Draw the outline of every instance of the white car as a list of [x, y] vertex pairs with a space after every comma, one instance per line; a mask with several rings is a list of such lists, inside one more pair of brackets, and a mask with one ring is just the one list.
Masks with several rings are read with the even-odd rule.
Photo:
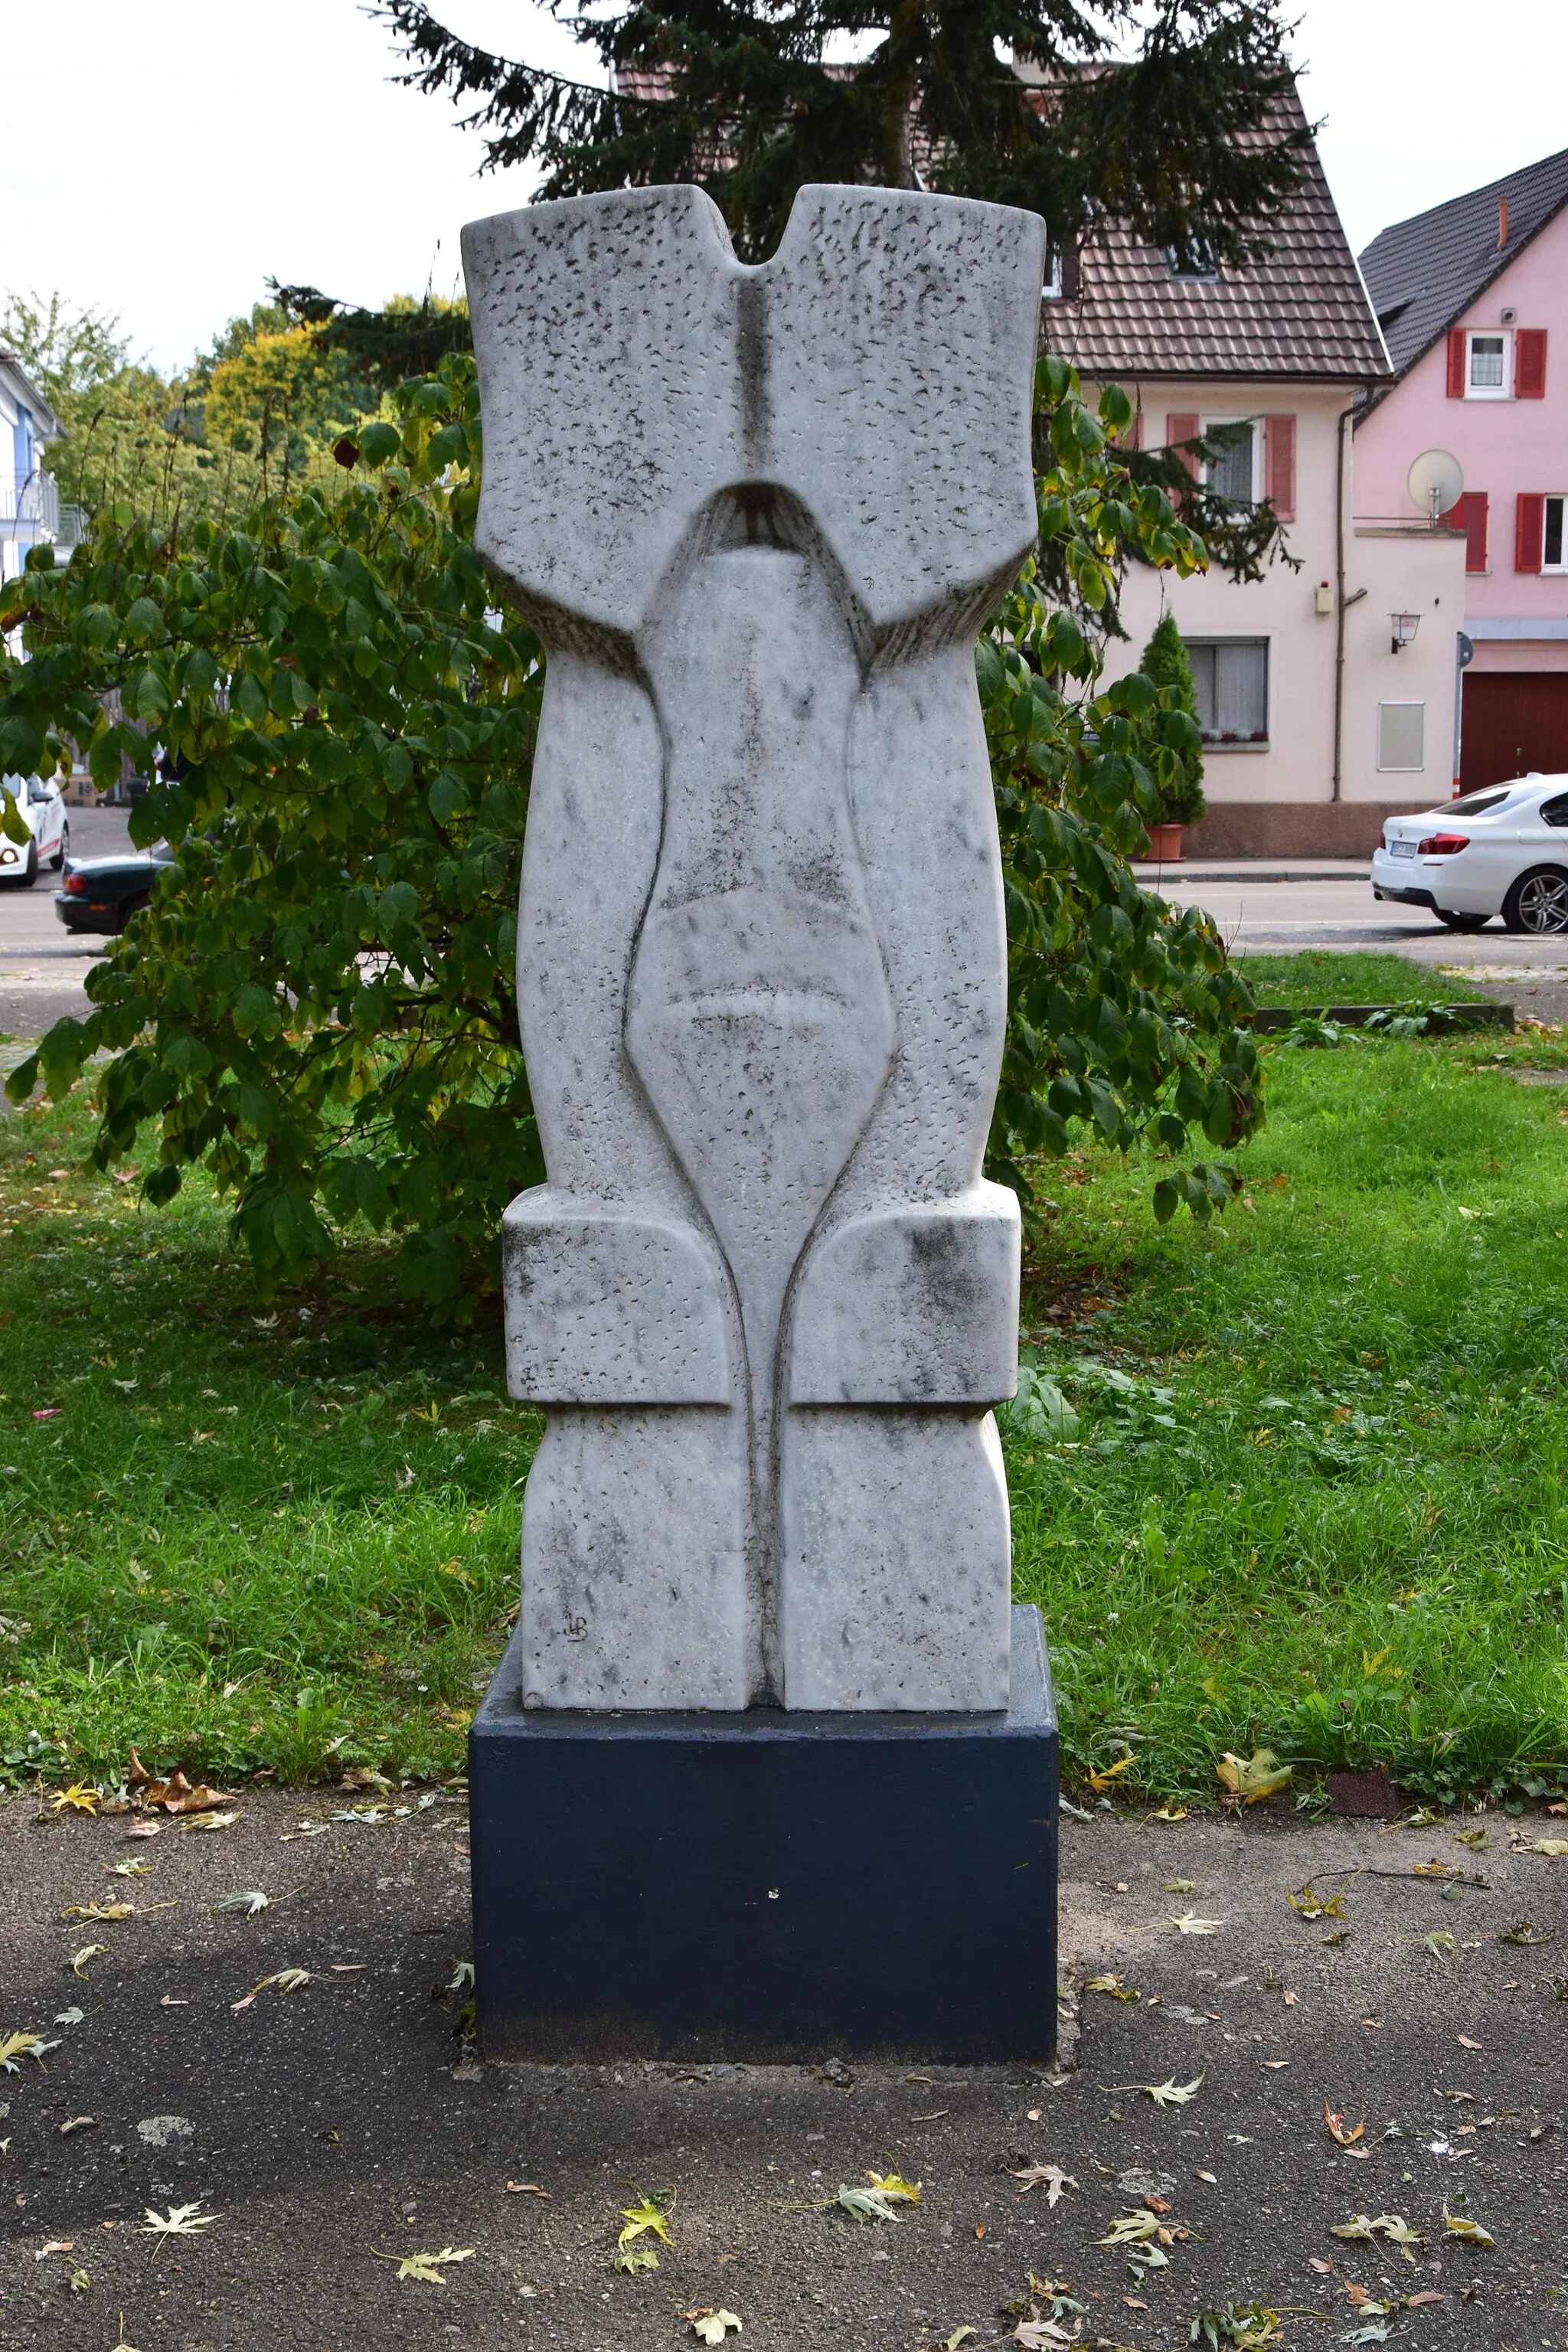
[[8, 774], [0, 779], [0, 789], [19, 805], [34, 838], [27, 848], [0, 834], [0, 882], [27, 887], [35, 882], [41, 864], [47, 863], [57, 871], [62, 868], [69, 853], [69, 828], [66, 804], [56, 782]]
[[1490, 918], [1500, 915], [1507, 930], [1538, 935], [1568, 934], [1568, 774], [1534, 775], [1455, 798], [1425, 814], [1387, 820], [1371, 870], [1374, 898], [1428, 908], [1448, 929], [1463, 932], [1479, 931]]

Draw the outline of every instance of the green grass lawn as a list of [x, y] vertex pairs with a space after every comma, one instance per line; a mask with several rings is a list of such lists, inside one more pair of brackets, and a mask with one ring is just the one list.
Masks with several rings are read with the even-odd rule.
[[[1217, 1756], [1265, 1743], [1302, 1767], [1387, 1761], [1417, 1790], [1540, 1790], [1568, 1770], [1568, 1092], [1521, 1086], [1489, 1062], [1500, 1039], [1269, 1051], [1269, 1125], [1242, 1157], [1245, 1195], [1208, 1228], [1152, 1221], [1152, 1170], [1083, 1150], [1050, 1171], [1052, 1202], [1026, 1285], [1026, 1335], [1080, 1418], [1070, 1444], [1008, 1426], [1018, 1591], [1045, 1607], [1072, 1775], [1131, 1749], [1134, 1801], [1213, 1792]], [[75, 1172], [88, 1121], [79, 1102], [0, 1118], [0, 1745], [8, 1770], [117, 1776], [134, 1740], [149, 1762], [232, 1779], [260, 1769], [305, 1779], [335, 1759], [421, 1772], [461, 1767], [464, 1728], [514, 1610], [521, 1487], [540, 1423], [504, 1398], [499, 1330], [431, 1334], [398, 1302], [384, 1253], [351, 1247], [319, 1290], [262, 1304], [226, 1244], [224, 1211], [195, 1184], [169, 1213], [141, 1210], [120, 1184]], [[1351, 1000], [1312, 972], [1309, 1002]]]

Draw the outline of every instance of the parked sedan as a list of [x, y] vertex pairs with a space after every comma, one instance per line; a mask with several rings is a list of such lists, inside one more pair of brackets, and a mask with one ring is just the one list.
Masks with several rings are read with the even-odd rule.
[[174, 852], [166, 842], [158, 842], [146, 853], [129, 851], [121, 856], [81, 861], [68, 871], [53, 898], [57, 915], [68, 929], [77, 932], [116, 933], [122, 931], [132, 915], [148, 905], [153, 882], [160, 870], [174, 860]]
[[1534, 775], [1456, 798], [1421, 815], [1388, 819], [1371, 869], [1374, 898], [1428, 908], [1449, 929], [1474, 932], [1498, 914], [1508, 930], [1540, 935], [1568, 933], [1568, 775]]
[[0, 882], [27, 888], [35, 882], [42, 862], [58, 871], [68, 855], [69, 838], [68, 817], [58, 784], [39, 778], [8, 774], [0, 779], [0, 790], [17, 803], [34, 837], [26, 848], [0, 834]]

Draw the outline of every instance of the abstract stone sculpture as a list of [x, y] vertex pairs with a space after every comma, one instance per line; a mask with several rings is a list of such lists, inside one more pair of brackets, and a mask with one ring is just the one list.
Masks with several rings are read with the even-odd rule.
[[698, 189], [670, 186], [545, 205], [475, 224], [463, 237], [487, 434], [479, 549], [540, 632], [550, 656], [524, 854], [518, 957], [521, 1026], [550, 1181], [512, 1202], [505, 1224], [509, 1383], [550, 1415], [525, 1494], [520, 1637], [522, 1704], [553, 1709], [1006, 1710], [1010, 1650], [1008, 1500], [991, 1406], [1015, 1391], [1019, 1240], [1015, 1201], [980, 1174], [1003, 1053], [1006, 973], [1000, 863], [972, 646], [1036, 536], [1028, 423], [1045, 234], [1033, 215], [919, 194], [829, 186], [802, 190], [776, 257], [754, 269], [735, 262], [720, 214]]

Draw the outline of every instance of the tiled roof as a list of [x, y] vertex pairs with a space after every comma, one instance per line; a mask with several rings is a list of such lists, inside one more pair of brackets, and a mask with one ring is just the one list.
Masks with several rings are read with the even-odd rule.
[[[1402, 376], [1518, 256], [1533, 236], [1568, 204], [1568, 150], [1384, 230], [1361, 256], [1361, 267], [1384, 330], [1396, 373]], [[1507, 203], [1508, 242], [1499, 248], [1500, 205]]]
[[[1357, 383], [1384, 380], [1389, 370], [1375, 320], [1314, 147], [1302, 153], [1302, 182], [1268, 230], [1274, 249], [1268, 257], [1244, 267], [1224, 266], [1212, 279], [1176, 277], [1163, 250], [1144, 244], [1117, 222], [1100, 224], [1079, 253], [1077, 287], [1070, 298], [1047, 306], [1047, 346], [1093, 377], [1268, 377]], [[1279, 110], [1271, 132], [1297, 128], [1305, 121], [1295, 94]]]

